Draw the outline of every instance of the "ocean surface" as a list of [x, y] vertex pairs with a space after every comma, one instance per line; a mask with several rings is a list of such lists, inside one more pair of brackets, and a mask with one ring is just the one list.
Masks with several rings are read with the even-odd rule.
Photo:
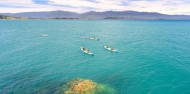
[[[117, 20], [0, 20], [0, 94], [52, 94], [59, 90], [65, 83], [73, 79], [80, 78], [89, 80], [109, 86], [115, 90], [117, 94], [190, 94], [190, 21], [139, 21]], [[94, 56], [83, 53], [80, 49], [81, 45], [90, 49]], [[111, 47], [118, 49], [118, 53], [111, 52], [102, 47], [108, 43]], [[87, 36], [95, 36], [101, 40], [97, 41], [86, 39]], [[41, 34], [48, 34], [48, 37], [42, 37]]]

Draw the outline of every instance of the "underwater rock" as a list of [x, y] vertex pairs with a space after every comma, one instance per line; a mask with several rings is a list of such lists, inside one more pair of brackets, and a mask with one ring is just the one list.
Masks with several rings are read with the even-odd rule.
[[116, 93], [115, 89], [112, 88], [106, 85], [96, 83], [91, 80], [79, 79], [74, 79], [76, 80], [72, 80], [66, 83], [61, 89], [58, 94], [116, 94]]

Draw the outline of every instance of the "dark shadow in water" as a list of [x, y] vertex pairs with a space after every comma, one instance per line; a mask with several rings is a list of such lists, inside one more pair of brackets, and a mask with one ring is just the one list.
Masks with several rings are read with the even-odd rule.
[[118, 73], [113, 73], [111, 74], [103, 75], [103, 76], [98, 78], [98, 82], [102, 83], [103, 84], [108, 85], [116, 90], [117, 94], [125, 94], [127, 91], [126, 92], [127, 88], [128, 87], [129, 87], [128, 77], [125, 75]]
[[[56, 79], [55, 77], [45, 76], [44, 76], [43, 72], [39, 72], [38, 70], [32, 70], [28, 69], [21, 72], [15, 74], [11, 74], [3, 79], [7, 79], [3, 82], [3, 85], [0, 85], [3, 89], [0, 92], [2, 94], [53, 94], [55, 93], [63, 87], [68, 81], [72, 80], [74, 79], [70, 79], [68, 80], [60, 78], [61, 79]], [[114, 88], [116, 91], [117, 92], [118, 90], [123, 88], [121, 84], [127, 84], [127, 80], [125, 76], [118, 73], [114, 73], [116, 74], [111, 74], [105, 75], [101, 77], [96, 77], [96, 80], [94, 79], [95, 82], [100, 83], [104, 86], [105, 85], [109, 87]], [[90, 78], [89, 80], [91, 80]], [[49, 78], [46, 78], [47, 77]], [[98, 78], [100, 79], [97, 79]]]
[[33, 70], [26, 70], [15, 74], [11, 74], [8, 76], [3, 79], [5, 79], [1, 85], [0, 86], [1, 87], [0, 94], [52, 94], [57, 91], [58, 87], [63, 86], [61, 85], [66, 84], [62, 81], [58, 80], [51, 78], [51, 79], [43, 77], [43, 73], [38, 72]]

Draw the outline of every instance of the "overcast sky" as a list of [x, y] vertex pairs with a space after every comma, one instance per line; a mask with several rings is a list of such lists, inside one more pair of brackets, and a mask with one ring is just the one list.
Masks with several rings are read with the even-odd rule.
[[58, 10], [71, 11], [75, 12], [82, 13], [89, 11], [121, 11], [130, 10], [148, 12], [157, 12], [167, 14], [185, 14], [190, 15], [190, 0], [0, 0], [0, 13], [11, 13], [22, 12], [41, 11], [49, 11]]

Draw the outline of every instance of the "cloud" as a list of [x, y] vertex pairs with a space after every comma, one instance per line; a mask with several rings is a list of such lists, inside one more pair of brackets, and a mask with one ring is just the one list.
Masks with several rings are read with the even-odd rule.
[[0, 11], [1, 13], [10, 12], [14, 13], [17, 12], [21, 12], [40, 11], [47, 11], [60, 10], [71, 11], [81, 13], [89, 11], [108, 11], [112, 10], [119, 11], [132, 10], [136, 11], [149, 12], [158, 12], [168, 14], [189, 14], [190, 16], [190, 10], [188, 10], [190, 6], [190, 1], [188, 0], [21, 0], [2, 0], [0, 3]]
[[188, 11], [190, 12], [189, 10], [186, 10], [190, 7], [190, 3], [187, 3], [186, 0], [180, 0], [182, 1], [176, 0], [162, 0], [164, 1], [158, 0], [152, 1], [150, 2], [146, 0], [142, 1], [142, 0], [141, 1], [137, 1], [131, 2], [129, 8], [135, 10], [141, 11], [154, 12], [158, 12], [168, 14], [184, 14], [181, 12], [188, 12]]

